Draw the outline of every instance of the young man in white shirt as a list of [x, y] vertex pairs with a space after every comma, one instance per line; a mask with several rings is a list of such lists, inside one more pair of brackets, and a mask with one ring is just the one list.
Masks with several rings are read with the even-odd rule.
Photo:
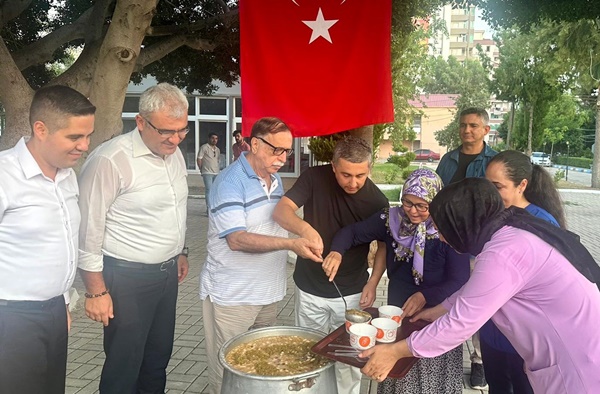
[[104, 347], [106, 358], [100, 381], [100, 393], [165, 392], [166, 369], [172, 353], [178, 285], [188, 273], [187, 249], [185, 243], [188, 186], [186, 181], [187, 173], [183, 156], [178, 146], [188, 133], [187, 100], [179, 88], [162, 83], [145, 91], [140, 98], [140, 110], [136, 118], [137, 128], [102, 144], [90, 154], [80, 173], [82, 223], [80, 231], [80, 249], [79, 268], [86, 287], [86, 315], [104, 325]]
[[210, 191], [215, 178], [220, 170], [220, 159], [221, 157], [220, 150], [217, 146], [218, 140], [218, 135], [213, 132], [209, 133], [208, 142], [200, 147], [197, 158], [197, 163], [201, 173], [205, 187], [206, 215], [208, 215], [210, 208]]
[[74, 280], [77, 263], [78, 235], [80, 217], [77, 203], [78, 191], [76, 175], [71, 168], [88, 148], [90, 136], [94, 129], [95, 108], [83, 94], [65, 86], [56, 85], [38, 90], [33, 97], [30, 111], [31, 137], [22, 137], [14, 147], [0, 153], [0, 393], [34, 393], [63, 394], [65, 390], [68, 332], [70, 325], [68, 292]]

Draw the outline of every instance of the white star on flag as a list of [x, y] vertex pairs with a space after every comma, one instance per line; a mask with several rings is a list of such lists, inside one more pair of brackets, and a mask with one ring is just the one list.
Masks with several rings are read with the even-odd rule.
[[322, 37], [331, 43], [332, 41], [329, 33], [329, 29], [339, 20], [325, 20], [322, 11], [320, 7], [315, 21], [301, 21], [305, 24], [312, 29], [312, 34], [309, 43], [310, 44], [318, 38]]

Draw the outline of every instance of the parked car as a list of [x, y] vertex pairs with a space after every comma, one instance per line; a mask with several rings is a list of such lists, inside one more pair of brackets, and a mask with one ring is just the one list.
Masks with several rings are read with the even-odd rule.
[[532, 164], [536, 164], [542, 166], [548, 166], [548, 167], [552, 165], [550, 157], [550, 155], [543, 152], [532, 152], [531, 159]]
[[416, 155], [415, 160], [419, 161], [420, 160], [426, 160], [430, 162], [432, 162], [435, 160], [440, 160], [440, 154], [432, 151], [428, 149], [419, 149], [414, 151], [415, 157]]

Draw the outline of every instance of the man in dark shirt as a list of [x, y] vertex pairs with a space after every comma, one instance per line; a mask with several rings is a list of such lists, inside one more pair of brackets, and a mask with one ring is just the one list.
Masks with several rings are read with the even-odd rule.
[[249, 151], [251, 150], [250, 146], [244, 139], [242, 135], [240, 130], [236, 130], [233, 132], [233, 136], [235, 140], [235, 142], [232, 146], [233, 160], [234, 161], [238, 159], [242, 152]]
[[[337, 143], [331, 164], [311, 168], [302, 173], [292, 188], [288, 191], [275, 208], [272, 218], [284, 228], [293, 233], [318, 243], [321, 247], [319, 253], [327, 255], [334, 235], [344, 226], [364, 220], [388, 205], [387, 199], [369, 178], [372, 156], [371, 147], [358, 137], [347, 137]], [[296, 325], [318, 329], [329, 332], [345, 323], [345, 307], [334, 286], [328, 279], [320, 264], [298, 256], [294, 273], [295, 289], [295, 315]], [[344, 256], [335, 279], [350, 308], [358, 309], [371, 306], [375, 298], [376, 287], [385, 269], [385, 243], [380, 243], [370, 279], [367, 269], [368, 244], [358, 246], [348, 251]], [[336, 373], [339, 394], [359, 393], [361, 373], [358, 369], [337, 362]], [[299, 207], [304, 207], [304, 220], [295, 214]]]
[[445, 154], [442, 158], [436, 170], [442, 179], [445, 186], [459, 181], [467, 177], [484, 177], [487, 164], [497, 152], [492, 149], [485, 143], [484, 138], [490, 131], [488, 112], [483, 109], [477, 108], [469, 108], [462, 111], [459, 118], [460, 137], [462, 144], [456, 149]]
[[[490, 131], [489, 116], [486, 110], [479, 108], [467, 108], [460, 113], [459, 121], [460, 137], [462, 145], [443, 156], [436, 170], [446, 186], [469, 177], [485, 177], [485, 170], [489, 161], [498, 153], [485, 143], [484, 138]], [[471, 373], [470, 382], [472, 387], [476, 389], [484, 389], [488, 386], [485, 379], [478, 332], [472, 338], [474, 350], [471, 355]]]

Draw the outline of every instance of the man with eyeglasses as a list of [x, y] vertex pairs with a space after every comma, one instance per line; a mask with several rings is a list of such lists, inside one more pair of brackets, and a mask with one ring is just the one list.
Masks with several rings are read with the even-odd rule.
[[[355, 137], [347, 137], [336, 144], [331, 164], [310, 168], [302, 173], [294, 185], [275, 207], [273, 218], [284, 228], [319, 245], [319, 255], [327, 255], [334, 236], [342, 227], [364, 220], [388, 205], [387, 199], [368, 177], [371, 169], [372, 155], [371, 147], [362, 139]], [[294, 270], [295, 294], [295, 325], [331, 332], [345, 323], [345, 306], [336, 289], [324, 272], [321, 264], [316, 264], [303, 256], [298, 256]], [[379, 244], [371, 277], [368, 272], [368, 262], [369, 244], [361, 245], [351, 249], [345, 254], [335, 280], [350, 309], [361, 309], [373, 305], [377, 286], [385, 270], [385, 242]], [[361, 370], [341, 363], [335, 363], [338, 394], [360, 393]], [[303, 220], [295, 213], [303, 206]]]
[[218, 360], [218, 351], [227, 340], [250, 329], [274, 325], [277, 314], [277, 304], [286, 294], [286, 272], [287, 250], [292, 250], [299, 255], [318, 261], [322, 259], [313, 252], [318, 246], [304, 238], [288, 238], [287, 232], [272, 220], [272, 210], [283, 195], [282, 181], [277, 173], [292, 153], [293, 137], [287, 125], [277, 118], [262, 118], [253, 125], [250, 144], [251, 150], [243, 153], [240, 157], [217, 176], [211, 192], [211, 212], [209, 219], [207, 257], [200, 276], [200, 297], [203, 301], [203, 315], [208, 371], [209, 393], [220, 394], [223, 369]]
[[85, 311], [89, 318], [104, 325], [104, 349], [106, 356], [100, 382], [100, 393], [164, 393], [166, 381], [166, 369], [172, 353], [178, 285], [188, 274], [187, 249], [185, 243], [188, 187], [186, 179], [187, 173], [183, 156], [178, 146], [188, 133], [187, 109], [188, 102], [184, 94], [172, 85], [162, 83], [148, 89], [141, 95], [139, 113], [136, 117], [136, 129], [106, 142], [92, 152], [83, 166], [79, 179], [81, 216], [79, 262], [80, 273], [86, 287]]
[[210, 209], [210, 191], [215, 178], [219, 172], [220, 166], [220, 150], [217, 146], [218, 140], [218, 135], [212, 131], [208, 137], [208, 142], [202, 145], [199, 150], [197, 158], [197, 163], [202, 176], [205, 188], [206, 214], [208, 216]]

